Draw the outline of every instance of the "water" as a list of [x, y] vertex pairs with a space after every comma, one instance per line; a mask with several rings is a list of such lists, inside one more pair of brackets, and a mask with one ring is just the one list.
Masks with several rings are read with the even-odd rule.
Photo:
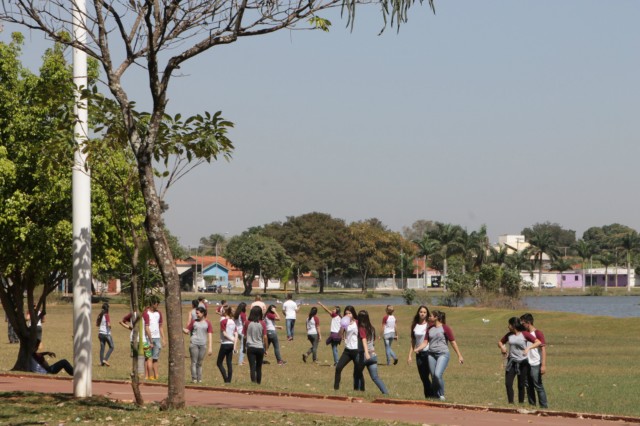
[[[522, 297], [527, 307], [533, 310], [567, 312], [589, 315], [608, 316], [621, 318], [628, 317], [640, 317], [640, 296], [548, 296], [544, 297]], [[347, 305], [359, 306], [364, 305], [401, 305], [405, 303], [403, 297], [387, 297], [387, 298], [365, 299], [325, 299], [321, 300], [324, 305], [328, 307], [337, 305], [343, 308]], [[301, 298], [302, 303], [316, 304], [316, 298]], [[471, 299], [467, 299], [462, 305], [473, 303]], [[267, 299], [265, 303], [271, 303]]]

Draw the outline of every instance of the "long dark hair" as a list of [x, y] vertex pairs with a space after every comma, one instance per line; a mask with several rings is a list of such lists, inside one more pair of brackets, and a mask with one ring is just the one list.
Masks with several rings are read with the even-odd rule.
[[97, 318], [96, 323], [97, 326], [100, 326], [103, 316], [109, 312], [109, 304], [106, 302], [102, 304], [102, 309]]
[[276, 309], [275, 305], [272, 304], [268, 306], [266, 313], [275, 313]]
[[308, 316], [308, 320], [310, 320], [315, 316], [316, 316], [318, 311], [316, 307], [312, 307], [310, 311]]
[[432, 315], [442, 324], [446, 324], [446, 314], [442, 311], [438, 310], [434, 310], [433, 312], [432, 310]]
[[[415, 347], [415, 338], [414, 329], [416, 325], [420, 323], [420, 317], [419, 313], [422, 308], [426, 309], [427, 313], [427, 319], [430, 315], [428, 307], [425, 305], [420, 305], [412, 321], [410, 332], [411, 334], [411, 339], [412, 347]], [[425, 320], [426, 322], [426, 317]]]
[[360, 310], [357, 317], [360, 328], [364, 328], [368, 341], [372, 341], [375, 340], [376, 334], [375, 328], [372, 326], [368, 312], [365, 310]]
[[251, 322], [257, 322], [261, 321], [263, 317], [262, 312], [262, 308], [259, 306], [254, 306], [250, 311], [248, 320]]
[[351, 305], [347, 305], [344, 310], [345, 315], [347, 311], [348, 312], [351, 312], [353, 319], [357, 319], [357, 314], [355, 308]]
[[246, 303], [244, 302], [240, 302], [236, 308], [234, 315], [234, 319], [236, 320], [240, 318], [240, 314], [244, 312], [246, 312]]
[[508, 324], [512, 326], [515, 330], [520, 332], [525, 331], [525, 328], [518, 317], [512, 317], [508, 320]]

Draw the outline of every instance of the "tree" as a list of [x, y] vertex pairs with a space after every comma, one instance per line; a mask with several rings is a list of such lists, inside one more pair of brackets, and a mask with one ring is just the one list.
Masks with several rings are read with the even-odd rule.
[[198, 251], [204, 255], [217, 255], [224, 252], [224, 250], [226, 247], [227, 241], [225, 236], [219, 233], [215, 233], [207, 237], [200, 238], [200, 243]]
[[[585, 290], [586, 282], [584, 270], [587, 259], [592, 260], [592, 258], [595, 253], [595, 248], [593, 244], [581, 239], [574, 244], [573, 249], [582, 260], [582, 281], [583, 283], [582, 288], [584, 292]], [[592, 279], [592, 276], [589, 277]]]
[[244, 290], [243, 295], [250, 296], [252, 289], [252, 282], [259, 273], [260, 269], [259, 258], [260, 256], [259, 251], [258, 236], [256, 232], [245, 231], [241, 235], [232, 237], [228, 243], [223, 256], [234, 266], [241, 270], [243, 279]]
[[347, 249], [347, 253], [363, 282], [362, 289], [363, 294], [367, 291], [367, 279], [372, 275], [388, 273], [395, 270], [395, 266], [400, 258], [399, 256], [400, 246], [397, 244], [398, 240], [378, 219], [370, 219], [365, 221], [355, 222], [349, 225], [350, 243]]
[[[291, 216], [283, 223], [274, 223], [264, 226], [264, 234], [275, 238], [285, 250], [292, 261], [291, 276], [294, 280], [295, 292], [299, 293], [299, 279], [302, 274], [315, 270], [319, 271], [326, 268], [335, 268], [344, 266], [342, 250], [348, 243], [348, 234], [345, 222], [341, 219], [336, 219], [325, 213], [313, 212], [297, 216]], [[325, 282], [320, 273], [320, 280], [319, 293], [323, 293]]]
[[[557, 258], [552, 264], [552, 268], [559, 271], [561, 276], [565, 271], [573, 269], [571, 262], [570, 263], [567, 259], [561, 258]], [[565, 290], [564, 289], [563, 287], [564, 281], [564, 279], [561, 279], [560, 286], [561, 291]]]
[[432, 233], [432, 237], [440, 244], [440, 253], [443, 259], [443, 278], [445, 281], [445, 286], [446, 288], [447, 268], [447, 264], [448, 258], [452, 255], [460, 252], [462, 243], [461, 239], [462, 229], [458, 226], [450, 224], [436, 223], [436, 228]]
[[616, 260], [614, 255], [610, 252], [606, 250], [602, 252], [601, 253], [597, 259], [605, 268], [605, 291], [608, 291], [608, 284], [609, 280], [608, 275], [608, 267], [613, 264], [614, 264]]
[[[36, 348], [36, 320], [29, 327], [24, 319], [27, 313], [33, 318], [37, 318], [39, 312], [46, 314], [46, 297], [71, 273], [71, 223], [70, 218], [71, 202], [70, 195], [72, 150], [63, 140], [71, 134], [70, 128], [61, 117], [61, 112], [70, 106], [73, 92], [68, 80], [69, 73], [65, 63], [61, 45], [45, 52], [39, 77], [23, 68], [19, 60], [23, 38], [20, 34], [13, 34], [11, 44], [0, 43], [0, 200], [0, 299], [9, 321], [20, 339], [20, 347], [14, 370], [28, 371], [31, 354]], [[25, 312], [24, 300], [25, 294], [27, 301]], [[60, 164], [69, 166], [63, 169]]]
[[425, 232], [420, 239], [413, 240], [417, 247], [417, 256], [422, 256], [424, 259], [424, 275], [425, 285], [426, 287], [427, 271], [427, 260], [433, 255], [439, 252], [440, 248], [439, 242], [432, 238], [428, 232]]
[[289, 259], [283, 247], [273, 238], [262, 235], [257, 235], [256, 239], [259, 257], [258, 260], [259, 268], [259, 272], [264, 281], [264, 287], [263, 291], [266, 295], [268, 281], [274, 277], [280, 277], [285, 269], [289, 266], [291, 259]]
[[560, 225], [556, 223], [547, 222], [534, 224], [531, 228], [526, 228], [522, 230], [522, 234], [528, 242], [534, 234], [548, 233], [554, 247], [558, 248], [567, 249], [572, 247], [576, 240], [575, 235], [575, 231], [565, 229]]
[[509, 255], [509, 250], [507, 246], [502, 246], [498, 248], [490, 247], [489, 263], [495, 264], [502, 267], [507, 263], [507, 259]]
[[624, 234], [620, 239], [619, 244], [619, 248], [623, 249], [626, 255], [627, 279], [627, 291], [630, 292], [631, 290], [631, 281], [630, 277], [631, 263], [632, 254], [640, 248], [640, 238], [636, 231], [631, 231]]
[[538, 284], [540, 291], [542, 288], [542, 278], [543, 258], [545, 254], [552, 259], [556, 257], [557, 251], [555, 241], [550, 233], [544, 230], [539, 231], [535, 230], [530, 236], [528, 240], [530, 245], [526, 251], [528, 255], [534, 257], [534, 262], [537, 260], [539, 268], [538, 280]]
[[[87, 35], [86, 39], [68, 37], [69, 23], [74, 10], [82, 10], [74, 0], [53, 0], [46, 2], [3, 2], [0, 8], [0, 20], [22, 25], [33, 30], [39, 30], [52, 40], [82, 50], [101, 64], [109, 92], [119, 107], [122, 125], [137, 163], [138, 177], [146, 208], [146, 234], [164, 283], [169, 345], [169, 379], [168, 394], [164, 405], [170, 409], [184, 406], [184, 353], [179, 276], [162, 224], [162, 197], [156, 187], [154, 161], [167, 161], [191, 142], [200, 159], [211, 162], [230, 143], [225, 135], [230, 123], [223, 120], [218, 113], [190, 118], [183, 122], [178, 114], [173, 120], [177, 126], [196, 125], [196, 130], [183, 133], [183, 145], [166, 136], [166, 127], [169, 85], [175, 72], [187, 61], [211, 49], [233, 43], [244, 37], [258, 36], [298, 27], [327, 30], [332, 23], [317, 14], [327, 9], [341, 7], [347, 17], [347, 24], [353, 27], [356, 5], [370, 2], [362, 0], [323, 0], [316, 2], [264, 2], [260, 0], [210, 2], [206, 0], [159, 2], [124, 0], [90, 2], [81, 24]], [[149, 114], [140, 115], [135, 112], [134, 103], [125, 88], [126, 77], [139, 78], [134, 69], [146, 70], [146, 84], [136, 84], [148, 88], [153, 104]], [[379, 4], [386, 25], [399, 27], [406, 19], [414, 0], [380, 0]], [[432, 10], [434, 0], [428, 0]]]
[[416, 241], [422, 239], [424, 235], [434, 231], [436, 228], [436, 224], [434, 221], [421, 219], [416, 221], [409, 227], [406, 226], [402, 228], [402, 235], [408, 240], [412, 241]]
[[604, 250], [608, 250], [611, 251], [618, 247], [620, 239], [625, 235], [635, 230], [625, 225], [615, 223], [610, 225], [606, 225], [601, 227], [592, 227], [586, 230], [583, 234], [583, 240], [592, 244], [597, 252]]

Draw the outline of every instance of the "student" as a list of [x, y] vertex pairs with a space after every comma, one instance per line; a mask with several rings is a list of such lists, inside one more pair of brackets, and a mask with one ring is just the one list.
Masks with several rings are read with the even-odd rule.
[[444, 372], [449, 362], [450, 356], [448, 345], [450, 343], [457, 355], [459, 363], [463, 364], [464, 360], [458, 347], [452, 329], [446, 323], [446, 316], [444, 312], [435, 310], [431, 312], [429, 319], [430, 326], [427, 331], [428, 336], [429, 348], [427, 352], [428, 356], [429, 369], [432, 376], [432, 384], [434, 396], [443, 401], [445, 400], [445, 383], [443, 377]]
[[266, 325], [262, 318], [262, 308], [259, 306], [254, 306], [250, 311], [248, 320], [244, 325], [244, 332], [246, 340], [247, 353], [247, 357], [249, 361], [250, 373], [251, 382], [260, 384], [262, 376], [262, 367], [265, 354], [266, 356], [268, 342]]
[[286, 297], [287, 299], [283, 304], [282, 309], [285, 316], [286, 328], [287, 334], [287, 338], [290, 342], [294, 337], [294, 332], [295, 324], [297, 317], [297, 313], [299, 309], [298, 305], [292, 298], [292, 294], [288, 293]]
[[[103, 303], [101, 311], [96, 320], [96, 324], [99, 328], [98, 338], [100, 343], [100, 365], [109, 367], [110, 365], [108, 361], [114, 349], [114, 345], [111, 332], [111, 326], [109, 312], [109, 303]], [[104, 351], [107, 344], [109, 348], [105, 356]]]
[[152, 353], [151, 361], [152, 367], [152, 375], [148, 378], [151, 380], [157, 380], [159, 377], [159, 365], [158, 363], [161, 350], [166, 343], [163, 328], [163, 320], [161, 312], [158, 309], [160, 301], [157, 297], [153, 296], [150, 300], [150, 304], [143, 314], [146, 335], [150, 345]]
[[[212, 339], [213, 328], [209, 320], [205, 319], [206, 310], [199, 306], [195, 308], [196, 312], [196, 319], [190, 321], [186, 328], [182, 329], [185, 334], [190, 334], [190, 344], [189, 349], [191, 361], [191, 373], [192, 383], [202, 383], [202, 367], [206, 352], [210, 357], [212, 354]], [[207, 341], [208, 343], [208, 352], [207, 349]]]
[[407, 362], [412, 363], [412, 354], [416, 354], [416, 363], [420, 378], [423, 384], [423, 391], [425, 399], [431, 397], [432, 391], [429, 377], [428, 350], [429, 341], [427, 337], [428, 319], [430, 315], [427, 306], [421, 305], [413, 318], [411, 326], [411, 345]]
[[238, 337], [238, 346], [239, 350], [238, 365], [241, 366], [244, 364], [244, 357], [245, 353], [243, 349], [244, 347], [244, 324], [247, 320], [246, 313], [246, 303], [244, 302], [239, 303], [234, 312], [234, 316], [233, 317], [236, 324], [236, 328]]
[[[518, 397], [519, 404], [524, 402], [524, 396], [528, 359], [528, 352], [540, 346], [542, 342], [525, 330], [518, 317], [513, 317], [508, 320], [508, 327], [509, 331], [502, 339], [498, 341], [498, 345], [503, 355], [507, 360], [505, 368], [505, 385], [509, 404], [514, 404], [514, 397], [513, 382], [517, 375]], [[506, 346], [507, 342], [509, 345], [508, 352]], [[526, 343], [531, 341], [532, 345]]]
[[[138, 335], [142, 340], [142, 346], [144, 359], [145, 373], [145, 379], [149, 379], [153, 376], [152, 353], [151, 348], [148, 341], [146, 332], [143, 332]], [[133, 328], [137, 326], [140, 317], [134, 320], [132, 313], [127, 313], [119, 323], [121, 326], [131, 331], [130, 335], [131, 357], [138, 358], [138, 342], [133, 343], [133, 337], [134, 335]]]
[[[363, 349], [364, 363], [372, 380], [378, 387], [382, 394], [387, 395], [388, 393], [385, 385], [381, 378], [378, 375], [377, 355], [375, 354], [374, 342], [376, 338], [376, 332], [371, 323], [368, 312], [365, 310], [360, 310], [358, 313], [358, 321], [360, 332], [361, 340], [361, 344]], [[364, 382], [362, 387], [364, 391]]]
[[266, 304], [263, 302], [261, 297], [259, 294], [255, 296], [255, 300], [254, 301], [250, 306], [251, 310], [254, 306], [258, 306], [261, 308], [263, 315], [263, 319], [266, 314], [267, 308]]
[[[56, 374], [63, 369], [68, 375], [73, 376], [74, 372], [73, 367], [67, 359], [63, 359], [50, 366], [45, 357], [55, 358], [56, 354], [53, 352], [40, 352], [34, 351], [30, 363], [30, 369], [32, 372], [44, 374]], [[35, 347], [39, 347], [41, 342], [38, 339]]]
[[[284, 365], [287, 363], [282, 360], [280, 352], [279, 339], [278, 341], [277, 329], [282, 329], [281, 325], [276, 327], [275, 322], [281, 320], [277, 312], [275, 305], [271, 304], [267, 309], [265, 317], [266, 329], [267, 329], [268, 345], [273, 345], [275, 355], [278, 365]], [[263, 363], [268, 364], [265, 360]]]
[[317, 353], [318, 343], [321, 339], [320, 322], [317, 316], [318, 311], [316, 307], [312, 307], [309, 313], [308, 317], [306, 321], [307, 337], [312, 346], [306, 353], [302, 355], [303, 362], [307, 362], [307, 358], [311, 353], [313, 362], [317, 364]]
[[341, 322], [341, 332], [345, 342], [345, 348], [336, 366], [334, 381], [334, 390], [339, 390], [342, 370], [349, 362], [353, 361], [354, 365], [354, 371], [353, 375], [354, 381], [354, 390], [359, 390], [364, 391], [364, 380], [363, 375], [364, 363], [359, 353], [358, 346], [361, 339], [367, 335], [360, 335], [356, 312], [352, 305], [345, 306], [344, 316]]
[[215, 313], [221, 316], [221, 319], [224, 319], [226, 310], [227, 310], [228, 306], [227, 301], [223, 299], [223, 301], [222, 299], [217, 307], [216, 305]]
[[398, 339], [396, 319], [394, 315], [394, 307], [391, 305], [386, 305], [386, 314], [383, 318], [382, 322], [383, 326], [383, 338], [385, 346], [386, 360], [386, 365], [389, 366], [391, 362], [392, 358], [395, 366], [398, 362], [397, 356], [391, 348], [393, 341]]
[[330, 310], [318, 300], [318, 304], [331, 316], [330, 335], [327, 339], [326, 343], [327, 345], [331, 344], [334, 362], [333, 364], [334, 368], [337, 365], [339, 357], [338, 351], [338, 347], [342, 341], [340, 321], [341, 321], [340, 308], [339, 306], [335, 306], [332, 310]]
[[[546, 372], [546, 344], [545, 337], [541, 330], [534, 327], [534, 319], [531, 313], [526, 313], [520, 317], [521, 323], [529, 333], [541, 342], [540, 348], [531, 349], [528, 353], [528, 361], [529, 367], [527, 373], [527, 393], [529, 405], [536, 406], [536, 392], [540, 408], [548, 408], [547, 396], [542, 381], [542, 377]], [[528, 341], [527, 346], [531, 345]]]
[[[217, 360], [217, 366], [221, 373], [225, 383], [230, 383], [232, 378], [233, 371], [232, 368], [232, 355], [237, 347], [237, 337], [236, 324], [233, 318], [233, 308], [227, 305], [223, 318], [220, 322], [221, 342]], [[224, 369], [223, 363], [226, 359], [227, 370]]]
[[[192, 321], [194, 321], [197, 319], [196, 310], [199, 306], [199, 303], [197, 299], [193, 299], [191, 303], [192, 304], [192, 308], [188, 313], [188, 315], [186, 320], [186, 324], [188, 324]], [[206, 313], [206, 308], [203, 307], [203, 310], [204, 308]]]

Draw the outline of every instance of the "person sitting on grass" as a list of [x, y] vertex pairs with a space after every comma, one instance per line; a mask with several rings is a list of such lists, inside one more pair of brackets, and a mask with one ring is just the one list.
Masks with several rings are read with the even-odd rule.
[[[30, 366], [30, 370], [33, 372], [43, 374], [56, 374], [64, 369], [68, 375], [73, 376], [74, 372], [73, 367], [68, 360], [64, 359], [58, 361], [51, 366], [46, 359], [46, 357], [56, 358], [56, 354], [53, 352], [43, 351], [45, 352], [37, 352], [37, 348], [32, 355]], [[40, 347], [40, 341], [37, 341], [36, 347]]]

